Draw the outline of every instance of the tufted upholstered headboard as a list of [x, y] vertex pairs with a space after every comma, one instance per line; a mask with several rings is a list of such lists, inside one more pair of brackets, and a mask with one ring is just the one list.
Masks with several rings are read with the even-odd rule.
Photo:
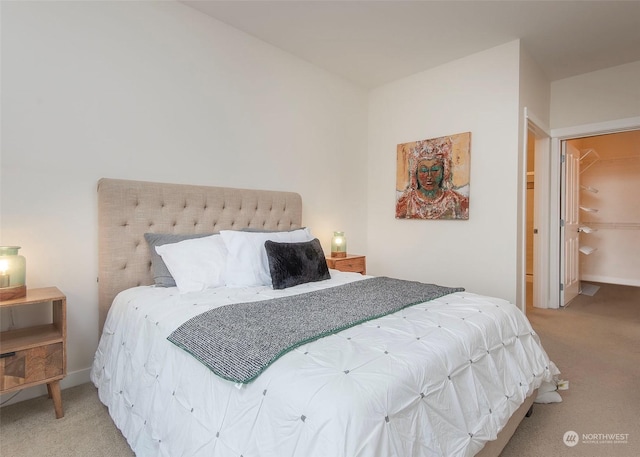
[[108, 311], [115, 296], [121, 291], [131, 287], [153, 284], [150, 253], [143, 234], [148, 232], [181, 234], [202, 233], [215, 233], [221, 230], [249, 228], [275, 230], [288, 230], [301, 227], [302, 213], [301, 195], [292, 192], [272, 191], [160, 183], [102, 178], [98, 183], [99, 329], [101, 334]]

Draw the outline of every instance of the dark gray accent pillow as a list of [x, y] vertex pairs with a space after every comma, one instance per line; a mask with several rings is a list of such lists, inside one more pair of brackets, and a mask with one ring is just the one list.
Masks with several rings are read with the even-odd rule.
[[267, 255], [272, 283], [274, 289], [283, 289], [305, 283], [330, 279], [330, 274], [327, 266], [326, 259], [318, 238], [304, 242], [276, 242], [268, 240], [264, 243]]
[[213, 235], [213, 233], [193, 234], [175, 234], [153, 233], [145, 233], [144, 236], [149, 246], [151, 257], [152, 269], [155, 285], [163, 287], [175, 287], [176, 283], [161, 256], [156, 252], [155, 247], [166, 244], [176, 243], [181, 241], [209, 236]]

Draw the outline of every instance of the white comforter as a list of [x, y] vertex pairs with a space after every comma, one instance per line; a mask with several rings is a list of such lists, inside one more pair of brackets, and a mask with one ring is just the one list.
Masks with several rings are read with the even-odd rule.
[[276, 361], [252, 383], [238, 386], [215, 375], [190, 355], [165, 339], [182, 322], [213, 307], [310, 291], [363, 278], [357, 274], [331, 271], [333, 279], [278, 291], [265, 287], [236, 289], [220, 288], [181, 296], [175, 288], [137, 287], [120, 293], [111, 308], [95, 358], [91, 378], [114, 421], [138, 456], [277, 457], [346, 457], [473, 456], [489, 440], [494, 439], [514, 411], [544, 381], [551, 381], [550, 362], [526, 318], [516, 307], [506, 301], [465, 292], [452, 294], [354, 327], [297, 348]]

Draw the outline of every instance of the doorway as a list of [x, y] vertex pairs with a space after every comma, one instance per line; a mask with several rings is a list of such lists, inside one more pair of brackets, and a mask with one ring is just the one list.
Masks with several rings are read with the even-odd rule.
[[522, 258], [522, 280], [520, 290], [521, 308], [524, 313], [528, 306], [547, 307], [549, 290], [549, 277], [547, 272], [549, 263], [548, 245], [549, 241], [550, 163], [550, 136], [548, 131], [540, 121], [525, 108], [525, 116], [526, 122], [524, 134], [525, 139], [523, 147], [525, 160], [523, 167], [525, 177], [522, 188], [523, 227]]
[[[562, 192], [563, 182], [561, 161], [563, 145], [566, 141], [634, 130], [640, 130], [640, 117], [636, 117], [597, 124], [592, 124], [570, 128], [551, 130], [551, 166], [549, 170], [549, 187], [552, 197], [549, 202], [547, 209], [550, 216], [548, 226], [550, 235], [545, 246], [540, 250], [548, 253], [547, 273], [549, 294], [547, 298], [534, 303], [534, 306], [544, 308], [558, 308], [564, 305], [563, 277], [565, 273], [562, 269], [565, 264], [561, 225], [562, 221], [561, 214], [561, 203], [564, 196]], [[546, 202], [539, 202], [536, 207], [544, 206]], [[540, 170], [536, 168], [536, 175], [540, 174]]]
[[[637, 202], [637, 197], [640, 193], [640, 129], [585, 137], [565, 141], [568, 149], [573, 148], [580, 151], [579, 202], [579, 265], [580, 293], [587, 293], [598, 285], [592, 282], [636, 286], [640, 286], [640, 207]], [[565, 288], [565, 306], [568, 302], [566, 287]]]

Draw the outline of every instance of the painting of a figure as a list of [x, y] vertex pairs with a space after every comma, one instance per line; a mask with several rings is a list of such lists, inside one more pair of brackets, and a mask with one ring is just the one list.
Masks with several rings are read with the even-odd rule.
[[401, 144], [397, 146], [396, 218], [401, 219], [450, 219], [467, 220], [469, 216], [469, 194], [470, 132]]

